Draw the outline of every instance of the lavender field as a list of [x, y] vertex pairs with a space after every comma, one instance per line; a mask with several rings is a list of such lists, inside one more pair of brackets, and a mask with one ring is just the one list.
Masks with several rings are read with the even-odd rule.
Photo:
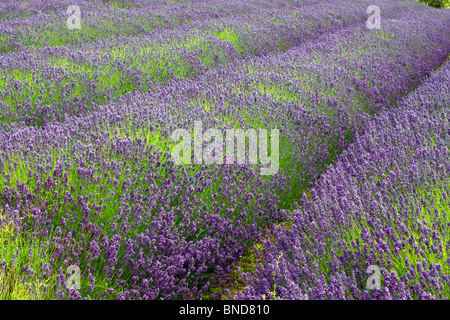
[[450, 299], [450, 9], [438, 9], [410, 0], [0, 0], [0, 300], [34, 299], [45, 300], [214, 300], [218, 299], [261, 300], [324, 300]]

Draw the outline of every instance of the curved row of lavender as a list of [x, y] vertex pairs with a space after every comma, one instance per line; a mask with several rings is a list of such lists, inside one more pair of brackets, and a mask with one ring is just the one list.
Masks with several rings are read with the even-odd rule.
[[[287, 228], [283, 227], [271, 229], [263, 243], [262, 247], [255, 247], [255, 254], [261, 262], [254, 273], [250, 272], [244, 275], [248, 285], [244, 291], [237, 294], [235, 298], [244, 299], [448, 299], [450, 295], [450, 209], [448, 200], [450, 183], [450, 109], [450, 63], [449, 61], [424, 84], [402, 101], [396, 108], [382, 113], [367, 125], [362, 135], [358, 135], [355, 141], [322, 176], [311, 190], [311, 199], [304, 195], [299, 209], [294, 210], [292, 224]], [[380, 268], [379, 288], [369, 285], [375, 283], [372, 276], [376, 267]]]
[[[177, 80], [148, 92], [135, 92], [120, 96], [118, 100], [85, 115], [67, 117], [61, 122], [50, 122], [39, 128], [21, 123], [4, 124], [0, 134], [1, 200], [0, 219], [4, 249], [0, 250], [1, 270], [12, 279], [27, 272], [27, 282], [41, 287], [46, 297], [144, 299], [197, 298], [215, 281], [230, 272], [248, 244], [260, 235], [263, 228], [275, 221], [288, 219], [288, 213], [282, 209], [290, 186], [287, 177], [300, 177], [307, 174], [310, 181], [316, 178], [326, 163], [350, 141], [352, 132], [366, 123], [372, 113], [387, 107], [418, 84], [420, 79], [441, 63], [450, 50], [450, 41], [445, 37], [450, 27], [448, 14], [421, 8], [421, 10], [405, 12], [395, 20], [387, 20], [382, 33], [371, 32], [358, 25], [348, 27], [282, 53], [256, 58], [246, 57], [237, 65], [227, 65], [210, 71], [195, 79]], [[279, 174], [263, 180], [254, 168], [236, 166], [176, 167], [170, 160], [168, 135], [176, 128], [191, 128], [193, 120], [204, 120], [203, 127], [279, 128], [282, 132], [282, 166]], [[82, 290], [68, 292], [65, 288], [66, 267], [74, 264], [81, 267]]]
[[[104, 31], [97, 23], [105, 20], [100, 9], [95, 10], [82, 20], [85, 27], [93, 35], [93, 39], [82, 44], [53, 45], [42, 43], [36, 45], [19, 31], [24, 27], [25, 32], [33, 31], [38, 39], [42, 39], [41, 34], [47, 32], [48, 24], [55, 28], [49, 36], [59, 40], [64, 37], [61, 30], [72, 36], [79, 35], [79, 31], [68, 31], [65, 22], [64, 11], [51, 15], [53, 20], [39, 22], [44, 30], [32, 23], [5, 25], [0, 35], [9, 39], [22, 39], [19, 48], [0, 55], [0, 75], [4, 80], [0, 90], [1, 103], [0, 116], [2, 123], [24, 122], [28, 125], [41, 125], [63, 120], [66, 115], [82, 115], [131, 91], [145, 92], [177, 79], [194, 78], [221, 65], [239, 65], [244, 57], [262, 56], [283, 51], [353, 25], [365, 25], [367, 17], [366, 8], [373, 3], [368, 0], [360, 0], [349, 3], [342, 0], [315, 4], [294, 3], [286, 8], [276, 3], [272, 7], [255, 9], [245, 14], [237, 9], [231, 11], [232, 15], [226, 15], [216, 18], [206, 17], [191, 21], [174, 28], [167, 27], [147, 32], [139, 36], [130, 34], [126, 37], [120, 27], [116, 33]], [[394, 18], [411, 12], [433, 14], [425, 5], [403, 1], [378, 0], [378, 5], [383, 6], [383, 19]], [[110, 17], [117, 25], [129, 26], [128, 21], [118, 22], [116, 15], [107, 10]], [[153, 15], [153, 8], [147, 7], [148, 11], [135, 11], [140, 15]], [[122, 13], [128, 19], [135, 20], [128, 9]], [[88, 28], [84, 24], [95, 25]], [[219, 1], [217, 7], [223, 6]]]

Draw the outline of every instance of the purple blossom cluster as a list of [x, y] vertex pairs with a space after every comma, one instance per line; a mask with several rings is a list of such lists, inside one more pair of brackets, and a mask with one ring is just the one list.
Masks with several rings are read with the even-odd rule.
[[[448, 203], [450, 167], [449, 156], [450, 136], [448, 130], [450, 123], [450, 62], [448, 62], [416, 90], [400, 101], [394, 109], [383, 112], [368, 123], [362, 135], [357, 135], [354, 142], [321, 177], [310, 191], [310, 196], [304, 195], [300, 205], [293, 213], [293, 217], [289, 226], [270, 229], [261, 241], [262, 247], [255, 247], [255, 254], [260, 262], [255, 271], [243, 274], [249, 286], [234, 297], [241, 299], [448, 299], [450, 291], [450, 239], [448, 229], [450, 225], [450, 208]], [[367, 284], [371, 273], [366, 270], [371, 266], [377, 266], [381, 271], [380, 288], [371, 288]]]

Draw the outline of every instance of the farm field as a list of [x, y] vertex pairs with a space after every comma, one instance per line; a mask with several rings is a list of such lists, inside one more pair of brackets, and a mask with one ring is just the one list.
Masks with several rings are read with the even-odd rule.
[[35, 0], [0, 0], [0, 300], [234, 300], [337, 300], [419, 300], [450, 299], [450, 9], [435, 9], [417, 1], [401, 0]]

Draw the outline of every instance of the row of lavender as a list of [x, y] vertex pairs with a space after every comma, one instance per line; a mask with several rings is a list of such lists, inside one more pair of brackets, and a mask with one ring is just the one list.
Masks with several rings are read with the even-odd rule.
[[[98, 105], [105, 104], [131, 91], [147, 91], [160, 84], [164, 85], [172, 80], [197, 77], [216, 67], [228, 64], [239, 65], [244, 57], [262, 56], [283, 51], [352, 25], [364, 25], [367, 19], [366, 8], [373, 3], [365, 0], [351, 2], [339, 1], [306, 5], [299, 3], [295, 6], [254, 10], [243, 19], [243, 13], [215, 18], [207, 17], [186, 23], [174, 28], [165, 28], [138, 36], [126, 35], [121, 31], [116, 34], [112, 31], [95, 31], [88, 34], [102, 33], [109, 38], [94, 36], [93, 41], [78, 45], [61, 45], [42, 44], [36, 48], [29, 40], [22, 40], [23, 46], [11, 52], [0, 55], [0, 77], [4, 80], [0, 84], [0, 100], [2, 125], [11, 122], [24, 122], [28, 125], [41, 125], [63, 120], [66, 115], [81, 115], [97, 109]], [[376, 3], [383, 8], [383, 19], [399, 17], [410, 12], [422, 12], [431, 14], [430, 9], [421, 4], [407, 1], [391, 1], [383, 0]], [[95, 24], [106, 19], [97, 13], [103, 11], [95, 10], [90, 17], [83, 17], [83, 24]], [[50, 25], [66, 30], [64, 14], [52, 15], [54, 21]], [[10, 26], [11, 32], [3, 35], [7, 39], [22, 38], [27, 36], [13, 34], [18, 28]], [[43, 39], [38, 27], [28, 24], [24, 30], [34, 30], [38, 38]], [[58, 42], [63, 36], [57, 32], [51, 31]], [[117, 23], [117, 17], [113, 16], [116, 24], [129, 26], [128, 22]], [[71, 36], [79, 35], [79, 31], [70, 31]], [[130, 19], [128, 10], [121, 13]], [[47, 28], [48, 22], [44, 22], [42, 28]]]
[[[450, 297], [450, 207], [448, 202], [450, 183], [450, 109], [450, 61], [439, 70], [427, 82], [399, 103], [395, 109], [382, 113], [367, 125], [362, 135], [358, 135], [355, 141], [322, 176], [311, 190], [311, 200], [304, 195], [300, 208], [294, 211], [292, 224], [287, 228], [283, 227], [270, 229], [261, 247], [255, 247], [255, 253], [261, 263], [255, 271], [244, 274], [248, 287], [234, 298], [243, 299], [441, 299]], [[379, 279], [375, 279], [377, 267], [380, 271]]]
[[[61, 1], [37, 1], [30, 3], [11, 1], [7, 3], [0, 3], [0, 15], [3, 19], [0, 23], [0, 33], [3, 41], [0, 47], [0, 52], [17, 51], [24, 46], [46, 46], [77, 45], [105, 38], [135, 35], [146, 35], [150, 32], [167, 29], [171, 29], [197, 21], [255, 14], [265, 10], [281, 9], [286, 7], [297, 8], [320, 1], [301, 1], [289, 2], [284, 0], [271, 2], [258, 0], [246, 1], [245, 3], [238, 1], [200, 1], [176, 3], [172, 2], [166, 2], [144, 1], [138, 4], [131, 1], [111, 2], [79, 0], [75, 3], [67, 0]], [[68, 18], [67, 10], [75, 4], [79, 9], [82, 19], [81, 29], [75, 32], [68, 30], [66, 22]]]
[[[1, 219], [4, 250], [0, 250], [0, 261], [3, 271], [12, 278], [23, 271], [28, 272], [29, 281], [46, 287], [45, 279], [51, 279], [45, 295], [52, 298], [56, 292], [64, 297], [66, 268], [73, 264], [81, 266], [82, 290], [70, 293], [69, 297], [104, 295], [119, 298], [180, 298], [199, 297], [215, 277], [219, 278], [230, 271], [245, 249], [268, 223], [287, 218], [287, 212], [279, 210], [280, 200], [288, 190], [287, 176], [294, 171], [298, 176], [307, 169], [312, 170], [311, 179], [318, 175], [334, 142], [340, 150], [345, 147], [344, 135], [367, 121], [367, 115], [387, 106], [409, 90], [444, 59], [450, 49], [449, 39], [443, 37], [449, 30], [448, 16], [427, 9], [406, 13], [396, 21], [386, 21], [383, 33], [373, 33], [356, 25], [280, 54], [243, 60], [239, 66], [224, 66], [193, 80], [179, 80], [149, 92], [129, 94], [95, 112], [38, 128], [16, 123], [1, 132]], [[252, 168], [235, 166], [176, 167], [171, 162], [167, 137], [174, 128], [191, 128], [193, 120], [204, 120], [204, 127], [226, 127], [237, 125], [242, 128], [276, 127], [281, 129], [285, 143], [280, 158], [285, 162], [279, 174], [264, 180]], [[356, 103], [362, 103], [362, 108], [355, 108]]]

